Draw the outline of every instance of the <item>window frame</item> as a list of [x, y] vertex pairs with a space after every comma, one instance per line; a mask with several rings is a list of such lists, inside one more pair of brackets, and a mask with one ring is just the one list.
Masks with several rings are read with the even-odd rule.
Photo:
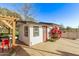
[[33, 36], [35, 37], [39, 36], [39, 26], [33, 26]]
[[28, 37], [28, 30], [29, 32], [28, 28], [29, 30], [28, 26], [24, 26], [24, 36]]

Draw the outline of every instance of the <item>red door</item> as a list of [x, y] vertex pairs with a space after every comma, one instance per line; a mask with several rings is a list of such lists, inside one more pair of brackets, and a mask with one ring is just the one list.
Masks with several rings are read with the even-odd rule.
[[43, 26], [43, 40], [44, 42], [47, 41], [47, 26]]

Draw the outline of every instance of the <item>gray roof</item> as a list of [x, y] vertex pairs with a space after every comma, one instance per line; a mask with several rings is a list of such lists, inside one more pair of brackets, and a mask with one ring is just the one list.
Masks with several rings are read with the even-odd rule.
[[56, 25], [61, 26], [59, 25], [54, 23], [44, 22], [39, 22], [39, 24], [50, 25]]
[[20, 16], [22, 17], [22, 21], [28, 21], [37, 22], [38, 24], [38, 21], [33, 18], [29, 16], [23, 17], [25, 16]]
[[42, 22], [38, 22], [37, 24], [37, 22], [29, 21], [25, 21], [21, 20], [23, 21], [17, 21], [17, 24], [19, 22], [20, 23], [27, 24], [28, 23], [32, 24], [36, 24], [44, 26], [51, 26], [55, 25], [60, 26], [60, 25], [53, 23]]
[[26, 24], [27, 23], [35, 24], [44, 25], [53, 26], [51, 25], [56, 25], [61, 26], [59, 25], [54, 23], [44, 22], [39, 22], [33, 18], [29, 16], [23, 17], [25, 16], [22, 16], [22, 20], [17, 21], [18, 24], [18, 22]]

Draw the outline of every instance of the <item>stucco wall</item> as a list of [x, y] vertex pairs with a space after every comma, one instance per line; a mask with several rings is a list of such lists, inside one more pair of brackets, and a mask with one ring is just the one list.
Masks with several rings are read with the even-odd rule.
[[33, 34], [33, 26], [37, 26], [35, 25], [31, 26], [30, 27], [30, 46], [37, 44], [41, 42], [43, 42], [43, 31], [42, 26], [39, 26], [39, 36], [34, 37]]
[[[29, 45], [29, 36], [28, 37], [24, 36], [24, 26], [27, 26], [23, 24], [19, 27], [19, 40], [25, 43], [25, 44]], [[29, 31], [28, 34], [29, 35]]]

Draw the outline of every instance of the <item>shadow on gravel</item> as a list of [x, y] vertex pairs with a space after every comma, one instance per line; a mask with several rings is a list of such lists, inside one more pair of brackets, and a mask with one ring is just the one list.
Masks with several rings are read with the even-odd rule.
[[61, 53], [61, 56], [79, 56], [79, 55], [68, 52], [62, 51], [56, 50]]
[[15, 50], [16, 51], [16, 55], [14, 56], [30, 56], [29, 52], [28, 54], [27, 51], [25, 51], [22, 47], [18, 46], [17, 46]]

